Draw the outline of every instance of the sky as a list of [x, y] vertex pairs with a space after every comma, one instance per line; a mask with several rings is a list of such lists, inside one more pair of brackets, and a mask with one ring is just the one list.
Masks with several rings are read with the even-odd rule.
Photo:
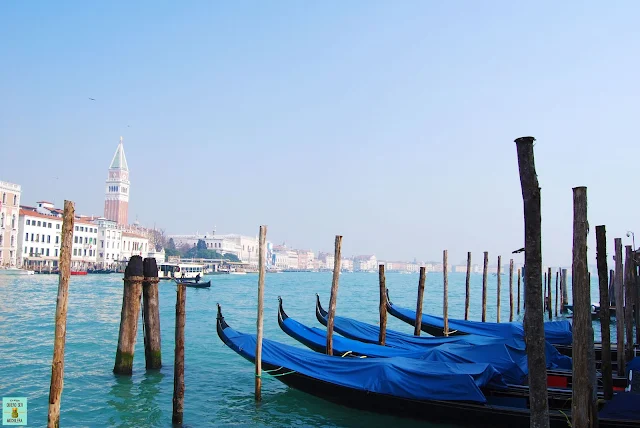
[[374, 254], [381, 260], [439, 260], [447, 248], [450, 263], [462, 263], [471, 250], [474, 263], [482, 263], [482, 251], [488, 251], [492, 264], [500, 254], [506, 260], [524, 244], [522, 199], [514, 138], [534, 135], [536, 167], [541, 189], [543, 264], [570, 265], [572, 248], [572, 187], [588, 187], [589, 264], [595, 264], [595, 225], [607, 225], [609, 254], [613, 252], [613, 237], [623, 238], [623, 245], [632, 245], [626, 231], [640, 231], [637, 220], [640, 204], [634, 179], [640, 151], [637, 140], [640, 56], [639, 3], [634, 1], [603, 2], [421, 1], [297, 1], [171, 2], [158, 0], [133, 2], [34, 2], [4, 1], [0, 5], [0, 180], [22, 184], [24, 206], [46, 199], [61, 207], [65, 198], [75, 202], [78, 213], [102, 215], [107, 168], [122, 135], [131, 176], [129, 220], [177, 234], [211, 231], [256, 235], [261, 224], [268, 225], [268, 240], [297, 248], [332, 252], [335, 234], [343, 235], [343, 254]]

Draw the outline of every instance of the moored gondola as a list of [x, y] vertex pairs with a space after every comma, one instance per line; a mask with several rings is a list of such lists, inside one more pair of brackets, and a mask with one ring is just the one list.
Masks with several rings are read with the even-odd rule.
[[179, 285], [184, 285], [188, 287], [197, 288], [210, 288], [211, 286], [211, 281], [201, 281], [197, 282], [193, 280], [175, 280], [175, 283]]
[[[386, 358], [336, 358], [282, 344], [265, 339], [262, 348], [262, 368], [290, 387], [341, 405], [359, 409], [443, 423], [453, 423], [478, 427], [501, 427], [526, 426], [529, 422], [529, 412], [525, 397], [506, 399], [483, 394], [481, 389], [490, 386], [498, 390], [505, 383], [490, 364], [434, 364], [400, 357]], [[218, 304], [217, 331], [220, 339], [228, 346], [247, 360], [255, 362], [256, 335], [243, 334], [232, 329], [225, 321]], [[638, 421], [618, 419], [612, 418], [600, 418], [600, 427], [607, 428], [638, 427]], [[566, 427], [568, 412], [550, 410], [550, 425], [555, 428]]]
[[[433, 337], [417, 336], [386, 329], [386, 346], [389, 347], [415, 351], [419, 351], [444, 344], [453, 343], [483, 344], [489, 337], [468, 334], [451, 337]], [[571, 358], [564, 355], [552, 345], [546, 341], [545, 350], [545, 357], [547, 364], [549, 386], [567, 388], [572, 386], [572, 378], [566, 371], [571, 369]], [[350, 339], [371, 344], [377, 344], [379, 336], [379, 327], [346, 317], [336, 316], [334, 320], [334, 331]], [[316, 317], [319, 322], [326, 326], [327, 322], [327, 312], [322, 306], [318, 295], [316, 293]], [[613, 376], [613, 385], [616, 390], [623, 390], [628, 384], [626, 377]], [[520, 349], [525, 349], [523, 340], [513, 338], [509, 340], [504, 338], [510, 345]], [[602, 388], [602, 377], [598, 374], [598, 387]]]

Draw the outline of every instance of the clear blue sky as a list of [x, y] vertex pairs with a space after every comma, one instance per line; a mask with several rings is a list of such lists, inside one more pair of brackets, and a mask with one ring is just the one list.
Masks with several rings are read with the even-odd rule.
[[221, 233], [256, 234], [261, 223], [269, 225], [268, 240], [316, 250], [332, 250], [334, 235], [343, 233], [345, 254], [375, 253], [381, 259], [441, 259], [441, 251], [448, 248], [450, 263], [460, 262], [469, 250], [480, 264], [483, 249], [508, 259], [511, 251], [523, 245], [522, 204], [514, 138], [535, 135], [536, 164], [542, 192], [544, 264], [569, 264], [571, 259], [572, 187], [587, 185], [591, 228], [589, 262], [595, 263], [595, 225], [607, 224], [609, 238], [623, 237], [628, 229], [638, 232], [639, 198], [633, 181], [640, 152], [638, 144], [640, 37], [637, 27], [640, 5], [637, 1], [491, 2], [380, 1], [92, 2], [4, 1], [0, 6], [0, 147], [2, 155], [1, 179], [23, 185], [23, 205], [47, 198], [60, 206], [65, 198], [76, 202], [78, 212], [102, 215], [105, 173], [122, 134], [131, 174], [130, 219], [165, 228], [168, 233], [186, 233], [216, 229]]

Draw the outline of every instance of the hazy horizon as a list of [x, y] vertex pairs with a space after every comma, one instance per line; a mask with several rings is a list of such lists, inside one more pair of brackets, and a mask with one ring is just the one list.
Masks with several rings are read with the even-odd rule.
[[469, 1], [446, 3], [411, 1], [394, 4], [378, 1], [306, 3], [283, 1], [275, 3], [153, 2], [45, 3], [4, 2], [0, 8], [0, 54], [6, 61], [0, 72], [0, 146], [4, 161], [0, 180], [21, 184], [23, 206], [44, 199], [61, 206], [64, 199], [74, 200], [79, 214], [102, 215], [107, 168], [122, 135], [131, 177], [129, 221], [165, 229], [167, 235], [212, 231], [256, 235], [260, 224], [268, 224], [268, 241], [332, 253], [335, 234], [343, 235], [343, 255], [374, 254], [381, 259], [438, 261], [447, 248], [450, 264], [458, 264], [472, 250], [474, 263], [482, 264], [482, 251], [489, 251], [491, 265], [502, 255], [504, 265], [524, 243], [522, 202], [514, 138], [534, 135], [536, 164], [542, 195], [543, 265], [570, 266], [572, 241], [572, 187], [587, 186], [589, 206], [588, 264], [595, 264], [595, 225], [606, 224], [609, 254], [613, 253], [613, 237], [632, 245], [625, 232], [638, 230], [634, 218], [640, 204], [634, 194], [632, 164], [640, 155], [634, 136], [640, 92], [637, 76], [640, 35], [635, 29], [640, 3], [625, 1], [605, 5], [595, 2], [480, 3]]

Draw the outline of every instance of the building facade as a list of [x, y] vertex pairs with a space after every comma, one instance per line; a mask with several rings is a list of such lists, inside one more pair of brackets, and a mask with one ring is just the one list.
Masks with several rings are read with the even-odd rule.
[[119, 225], [124, 225], [128, 224], [128, 208], [130, 184], [129, 177], [129, 171], [124, 150], [122, 137], [120, 137], [120, 141], [110, 165], [106, 182], [106, 188], [104, 210], [104, 218], [114, 221]]
[[122, 232], [122, 245], [121, 256], [123, 260], [129, 260], [131, 256], [138, 255], [144, 258], [147, 257], [149, 250], [149, 241], [147, 237], [137, 234], [129, 232]]
[[9, 267], [17, 266], [18, 241], [19, 243], [18, 228], [21, 191], [21, 186], [13, 183], [0, 181], [0, 266]]

